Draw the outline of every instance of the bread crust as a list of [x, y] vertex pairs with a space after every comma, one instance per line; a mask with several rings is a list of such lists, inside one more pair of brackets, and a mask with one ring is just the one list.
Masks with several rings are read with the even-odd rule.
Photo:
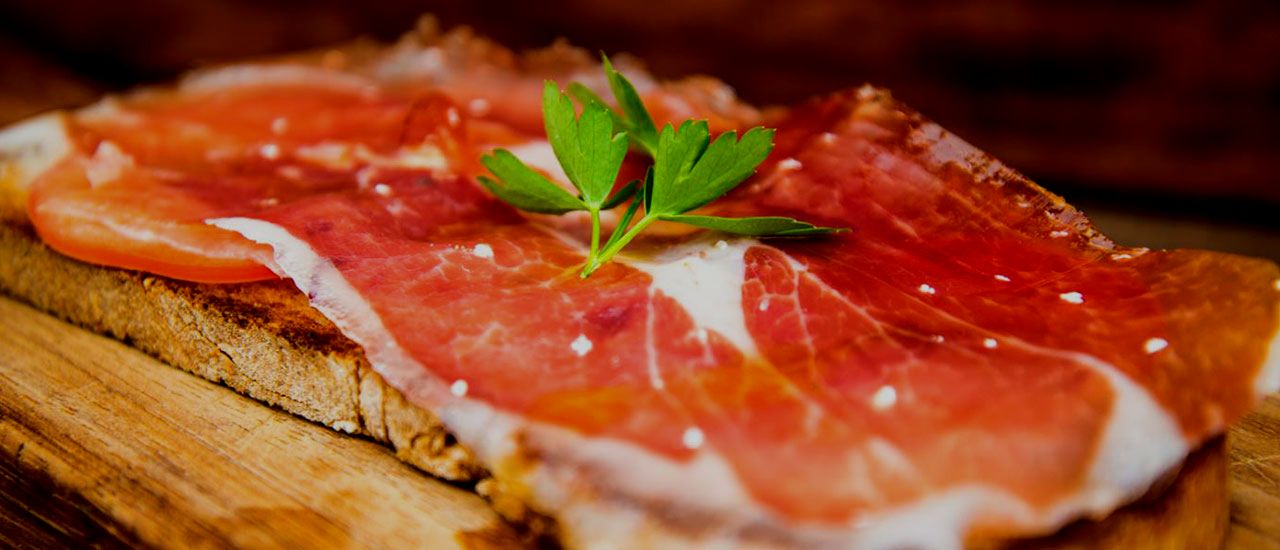
[[164, 362], [230, 388], [242, 394], [339, 431], [368, 437], [392, 447], [400, 459], [440, 478], [467, 483], [485, 477], [485, 471], [466, 448], [458, 444], [433, 414], [413, 405], [372, 370], [361, 349], [314, 309], [288, 280], [230, 285], [193, 284], [138, 272], [93, 266], [62, 256], [41, 243], [30, 226], [11, 220], [0, 221], [0, 291], [18, 298], [67, 321], [126, 342]]

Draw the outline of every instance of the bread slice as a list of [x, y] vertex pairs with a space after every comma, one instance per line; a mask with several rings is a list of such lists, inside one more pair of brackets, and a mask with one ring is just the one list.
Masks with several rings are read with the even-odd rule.
[[6, 220], [0, 227], [0, 290], [68, 321], [127, 342], [169, 364], [231, 388], [250, 397], [342, 432], [366, 436], [393, 447], [401, 459], [431, 474], [453, 481], [474, 481], [485, 473], [466, 449], [458, 445], [431, 413], [411, 405], [372, 370], [359, 348], [307, 304], [306, 298], [285, 281], [232, 285], [198, 285], [125, 270], [98, 268], [57, 254], [42, 244], [29, 226]]

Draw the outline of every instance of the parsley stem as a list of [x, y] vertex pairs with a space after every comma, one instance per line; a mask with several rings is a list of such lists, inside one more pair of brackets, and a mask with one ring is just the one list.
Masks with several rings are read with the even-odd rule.
[[593, 260], [596, 258], [599, 248], [599, 244], [601, 229], [600, 211], [597, 209], [591, 209], [590, 212], [591, 216], [592, 230], [589, 255], [589, 260]]
[[[627, 231], [617, 240], [610, 239], [611, 244], [592, 259], [590, 259], [581, 276], [584, 278], [588, 276], [597, 268], [604, 263], [607, 262], [649, 225], [658, 218], [646, 214], [631, 229]], [[621, 227], [614, 231], [623, 230]]]

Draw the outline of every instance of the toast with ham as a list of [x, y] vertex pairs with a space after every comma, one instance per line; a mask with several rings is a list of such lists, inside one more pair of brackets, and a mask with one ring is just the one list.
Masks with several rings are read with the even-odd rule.
[[[785, 110], [758, 112], [713, 81], [657, 82], [631, 70], [657, 119], [706, 118], [719, 131], [762, 122], [778, 128], [777, 149], [753, 179], [714, 207], [731, 215], [790, 214], [855, 229], [848, 237], [770, 242], [667, 230], [643, 243], [646, 252], [604, 267], [588, 280], [560, 276], [581, 263], [581, 219], [522, 216], [474, 185], [476, 151], [503, 145], [555, 177], [541, 133], [537, 91], [545, 77], [602, 87], [590, 57], [562, 45], [520, 57], [465, 33], [438, 34], [429, 29], [387, 49], [360, 47], [202, 72], [169, 89], [140, 91], [72, 113], [44, 115], [0, 133], [4, 201], [0, 289], [62, 317], [124, 340], [172, 364], [309, 419], [389, 444], [408, 462], [445, 479], [475, 482], [505, 516], [571, 546], [902, 547], [1213, 544], [1226, 526], [1221, 430], [1280, 381], [1276, 342], [1280, 270], [1266, 262], [1206, 252], [1129, 249], [1112, 244], [1066, 203], [871, 87], [840, 93]], [[1110, 517], [1050, 536], [1073, 520]]]

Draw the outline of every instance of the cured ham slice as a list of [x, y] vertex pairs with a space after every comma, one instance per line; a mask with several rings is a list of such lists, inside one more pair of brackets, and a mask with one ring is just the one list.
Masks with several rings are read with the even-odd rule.
[[[540, 147], [526, 107], [507, 113], [503, 92], [541, 78], [488, 44], [480, 52], [446, 45], [397, 48], [377, 60], [314, 80], [316, 69], [273, 70], [273, 83], [246, 85], [232, 71], [183, 89], [82, 112], [73, 121], [76, 151], [34, 183], [31, 216], [49, 243], [83, 259], [199, 280], [247, 280], [271, 271], [290, 279], [355, 342], [386, 381], [440, 418], [514, 496], [557, 520], [569, 545], [643, 546], [696, 543], [734, 547], [956, 547], [968, 541], [1046, 534], [1077, 517], [1101, 516], [1140, 496], [1199, 445], [1244, 413], [1259, 394], [1280, 387], [1280, 271], [1272, 263], [1210, 252], [1133, 250], [1112, 244], [1066, 203], [872, 88], [838, 94], [770, 115], [779, 144], [761, 172], [713, 208], [727, 213], [785, 215], [855, 231], [821, 239], [757, 241], [707, 233], [642, 237], [629, 253], [584, 280], [577, 275], [586, 254], [579, 222], [526, 217], [488, 195], [474, 180], [473, 154], [495, 143]], [[708, 115], [724, 127], [757, 120], [755, 111], [698, 88], [648, 84], [646, 99], [667, 116]], [[98, 241], [75, 228], [126, 218], [141, 224]], [[444, 71], [440, 64], [483, 67], [473, 71]]]
[[85, 152], [52, 169], [33, 185], [29, 208], [32, 221], [46, 242], [64, 253], [88, 261], [198, 281], [235, 282], [272, 278], [269, 250], [231, 233], [202, 223], [210, 217], [251, 214], [308, 195], [349, 186], [365, 169], [385, 165], [409, 167], [444, 166], [444, 155], [456, 155], [461, 131], [452, 102], [436, 93], [381, 92], [357, 79], [299, 67], [286, 66], [260, 69], [250, 83], [238, 82], [242, 70], [230, 69], [218, 78], [192, 79], [177, 93], [158, 93], [108, 102], [78, 116], [68, 129], [77, 148]]
[[[793, 214], [857, 228], [850, 237], [765, 243], [701, 236], [649, 244], [654, 250], [579, 281], [582, 246], [531, 223], [468, 223], [466, 231], [439, 230], [431, 213], [387, 225], [379, 212], [334, 195], [278, 215], [212, 222], [274, 247], [279, 267], [364, 349], [388, 380], [434, 411], [500, 478], [524, 488], [532, 505], [559, 518], [574, 541], [636, 540], [665, 520], [700, 542], [951, 547], [966, 539], [1045, 533], [1080, 515], [1101, 515], [1140, 495], [1193, 448], [1243, 413], [1259, 392], [1276, 388], [1275, 356], [1266, 362], [1276, 329], [1279, 271], [1266, 262], [1204, 252], [1159, 252], [1118, 248], [1091, 229], [1080, 214], [1006, 168], [870, 89], [813, 102], [780, 119], [778, 160], [721, 208], [738, 212]], [[402, 190], [408, 197], [443, 192], [445, 186]], [[699, 518], [697, 528], [670, 518]]]
[[[494, 146], [510, 146], [543, 170], [559, 171], [541, 131], [540, 98], [543, 78], [585, 81], [607, 94], [601, 71], [584, 53], [561, 46], [526, 59], [465, 33], [452, 33], [429, 49], [411, 40], [379, 56], [376, 63], [349, 64], [342, 50], [317, 62], [308, 59], [214, 69], [188, 77], [174, 90], [153, 90], [104, 101], [63, 123], [64, 147], [78, 153], [32, 186], [29, 215], [45, 242], [65, 254], [85, 261], [202, 282], [243, 282], [272, 278], [270, 251], [235, 234], [202, 223], [208, 218], [252, 214], [304, 196], [349, 185], [355, 179], [368, 185], [366, 168], [449, 169], [460, 174], [480, 174], [479, 155]], [[722, 130], [757, 120], [755, 110], [734, 101], [721, 84], [697, 80], [660, 87], [641, 73], [638, 81], [659, 120], [682, 120], [697, 113]]]

